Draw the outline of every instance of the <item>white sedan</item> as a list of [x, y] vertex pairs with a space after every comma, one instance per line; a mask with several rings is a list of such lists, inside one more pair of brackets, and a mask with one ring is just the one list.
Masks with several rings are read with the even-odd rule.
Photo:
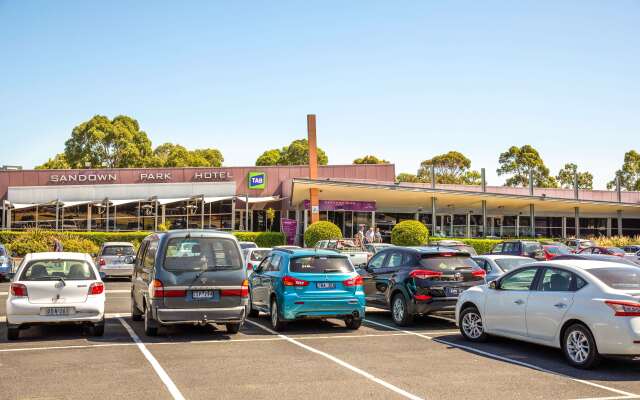
[[104, 284], [91, 258], [88, 254], [56, 252], [54, 253], [34, 253], [26, 255], [11, 283], [6, 305], [7, 338], [12, 341], [19, 337], [20, 329], [33, 325], [63, 323], [78, 323], [92, 327], [94, 336], [102, 336], [104, 332], [104, 316], [105, 294]]
[[487, 255], [473, 256], [472, 258], [481, 268], [485, 270], [487, 274], [485, 280], [489, 282], [498, 278], [507, 272], [517, 267], [537, 261], [528, 257], [510, 255], [492, 254]]
[[468, 340], [476, 342], [487, 340], [488, 335], [502, 336], [554, 347], [561, 348], [569, 364], [579, 368], [590, 368], [596, 366], [603, 356], [619, 356], [636, 359], [640, 356], [640, 268], [624, 264], [586, 260], [557, 260], [559, 261], [537, 262], [514, 269], [495, 281], [468, 289], [459, 296], [456, 309], [456, 320], [462, 334]]

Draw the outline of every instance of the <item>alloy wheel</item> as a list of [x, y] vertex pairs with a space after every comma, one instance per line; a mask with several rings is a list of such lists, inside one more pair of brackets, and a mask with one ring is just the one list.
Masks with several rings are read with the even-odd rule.
[[472, 339], [476, 339], [480, 338], [484, 331], [483, 327], [483, 323], [480, 315], [472, 311], [465, 314], [462, 320], [462, 328], [464, 332], [468, 337]]
[[396, 296], [396, 297], [393, 303], [393, 309], [392, 311], [394, 320], [397, 321], [402, 321], [404, 317], [405, 311], [405, 307], [404, 302], [401, 296]]
[[276, 327], [278, 324], [278, 314], [277, 303], [275, 300], [272, 302], [271, 313], [271, 322], [273, 327]]
[[589, 356], [591, 349], [587, 336], [582, 332], [578, 330], [573, 330], [567, 337], [566, 341], [566, 345], [567, 353], [571, 360], [577, 364], [581, 364], [585, 362]]

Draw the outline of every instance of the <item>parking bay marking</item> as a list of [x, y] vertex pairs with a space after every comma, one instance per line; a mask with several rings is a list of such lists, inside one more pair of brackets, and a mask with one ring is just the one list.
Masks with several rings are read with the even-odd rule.
[[[104, 292], [107, 294], [128, 293], [131, 293], [131, 290], [125, 289], [109, 289]], [[8, 294], [8, 292], [0, 292], [0, 296], [7, 296]]]
[[149, 362], [159, 377], [165, 385], [174, 399], [177, 400], [184, 400], [185, 398], [165, 371], [154, 356], [150, 352], [131, 327], [123, 318], [118, 316], [117, 318], [127, 331], [138, 348]]
[[343, 367], [387, 388], [388, 389], [406, 398], [414, 400], [423, 400], [422, 398], [406, 391], [394, 385], [376, 377], [367, 372], [360, 369], [336, 357], [304, 344], [295, 339], [279, 333], [263, 325], [247, 319], [246, 322], [256, 326], [289, 342], [306, 350], [324, 357]]
[[[396, 331], [407, 333], [429, 340], [448, 345], [449, 346], [465, 350], [499, 360], [522, 366], [546, 373], [566, 378], [573, 381], [612, 392], [621, 395], [620, 397], [614, 397], [614, 399], [628, 399], [640, 397], [640, 395], [635, 394], [610, 387], [585, 380], [570, 377], [561, 373], [546, 369], [535, 365], [484, 351], [467, 346], [458, 344], [437, 338], [433, 338], [419, 333], [401, 329], [371, 320], [365, 319], [364, 322]], [[599, 400], [612, 399], [609, 397], [604, 398], [593, 398], [592, 400]], [[591, 399], [582, 399], [585, 400], [589, 400]]]

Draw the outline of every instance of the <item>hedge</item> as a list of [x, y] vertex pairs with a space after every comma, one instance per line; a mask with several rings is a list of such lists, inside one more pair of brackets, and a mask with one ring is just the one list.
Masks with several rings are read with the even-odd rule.
[[327, 240], [342, 239], [342, 232], [338, 226], [328, 221], [318, 221], [308, 226], [308, 227], [304, 233], [304, 242], [307, 247], [315, 247], [318, 241]]
[[418, 246], [426, 244], [428, 238], [429, 232], [426, 226], [419, 221], [411, 220], [407, 220], [399, 223], [394, 226], [391, 233], [391, 243], [400, 246]]

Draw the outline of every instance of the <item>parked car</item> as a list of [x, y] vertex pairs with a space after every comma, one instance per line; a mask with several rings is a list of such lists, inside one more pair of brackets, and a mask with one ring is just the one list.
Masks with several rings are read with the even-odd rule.
[[348, 329], [359, 329], [365, 314], [365, 300], [362, 277], [357, 273], [347, 256], [331, 251], [300, 249], [274, 249], [254, 271], [250, 278], [250, 315], [257, 317], [261, 311], [269, 314], [272, 328], [277, 331], [285, 329], [287, 322], [298, 319], [335, 318], [343, 319]]
[[342, 239], [338, 240], [321, 240], [316, 243], [315, 248], [317, 250], [331, 250], [348, 256], [354, 266], [358, 267], [366, 265], [370, 257], [370, 253], [363, 248], [356, 245], [354, 240], [348, 239]]
[[246, 270], [249, 277], [253, 272], [253, 271], [272, 250], [271, 248], [250, 248], [242, 250], [242, 251], [246, 266]]
[[416, 315], [423, 315], [439, 312], [454, 312], [457, 296], [468, 288], [485, 283], [486, 272], [475, 263], [467, 252], [435, 247], [393, 247], [383, 250], [372, 257], [365, 269], [360, 270], [364, 283], [364, 288], [368, 305], [391, 310], [392, 318], [395, 324], [402, 326], [410, 325]]
[[0, 281], [5, 279], [9, 279], [11, 272], [12, 274], [13, 265], [12, 258], [10, 254], [4, 245], [0, 244]]
[[594, 246], [579, 250], [576, 254], [598, 254], [611, 255], [621, 257], [625, 257], [625, 251], [617, 247], [606, 247]]
[[224, 324], [228, 333], [236, 334], [244, 321], [247, 309], [248, 283], [238, 242], [233, 235], [219, 231], [199, 230], [195, 231], [178, 230], [149, 235], [143, 240], [137, 254], [132, 281], [131, 315], [134, 321], [144, 320], [144, 331], [149, 336], [155, 336], [162, 326], [172, 324], [205, 324], [209, 323]]
[[511, 241], [506, 241], [496, 244], [490, 254], [514, 255], [533, 258], [539, 260], [545, 260], [544, 252], [540, 243], [536, 241], [516, 240]]
[[602, 358], [608, 355], [625, 356], [632, 358], [640, 355], [640, 326], [638, 322], [640, 315], [640, 303], [637, 296], [640, 290], [640, 269], [623, 264], [599, 261], [569, 260], [556, 260], [523, 266], [513, 270], [488, 285], [477, 286], [466, 291], [460, 296], [456, 309], [456, 320], [465, 339], [475, 342], [485, 341], [490, 334], [561, 348], [570, 365], [580, 368], [594, 368]]
[[628, 246], [623, 246], [622, 248], [627, 255], [638, 255], [636, 254], [640, 252], [640, 245], [626, 245]]
[[454, 240], [441, 240], [439, 241], [431, 242], [430, 245], [433, 246], [437, 246], [442, 247], [451, 248], [467, 252], [472, 256], [476, 256], [477, 253], [474, 247], [466, 244], [460, 241]]
[[584, 248], [596, 246], [596, 245], [593, 241], [584, 239], [569, 239], [565, 241], [565, 243], [569, 248], [576, 252]]
[[551, 260], [560, 255], [562, 255], [573, 254], [571, 250], [567, 247], [565, 246], [549, 245], [542, 245], [543, 250], [544, 254], [546, 260]]
[[104, 285], [90, 255], [80, 253], [58, 252], [48, 252], [46, 253], [32, 253], [25, 256], [12, 281], [6, 302], [7, 326], [7, 339], [12, 340], [19, 339], [20, 329], [34, 325], [47, 324], [70, 323], [81, 324], [92, 327], [94, 336], [103, 336], [105, 326], [104, 315], [105, 298]]
[[620, 263], [633, 266], [637, 266], [639, 265], [630, 258], [614, 256], [613, 255], [597, 254], [570, 254], [568, 255], [562, 255], [555, 258], [555, 260], [583, 260], [602, 261]]
[[382, 250], [389, 247], [391, 247], [394, 245], [387, 243], [368, 243], [364, 245], [365, 250], [369, 253], [370, 257]]
[[119, 277], [124, 276], [131, 277], [133, 273], [133, 268], [135, 257], [135, 247], [130, 242], [105, 242], [101, 247], [99, 252], [96, 257], [99, 270], [103, 275], [105, 277], [111, 277], [115, 276]]
[[529, 257], [514, 256], [508, 255], [483, 255], [479, 256], [474, 256], [473, 259], [478, 265], [481, 268], [487, 273], [486, 278], [487, 282], [494, 280], [513, 269], [525, 264], [529, 264], [535, 261]]
[[258, 248], [257, 244], [253, 242], [244, 241], [240, 241], [239, 243], [240, 247], [242, 250], [252, 248]]

